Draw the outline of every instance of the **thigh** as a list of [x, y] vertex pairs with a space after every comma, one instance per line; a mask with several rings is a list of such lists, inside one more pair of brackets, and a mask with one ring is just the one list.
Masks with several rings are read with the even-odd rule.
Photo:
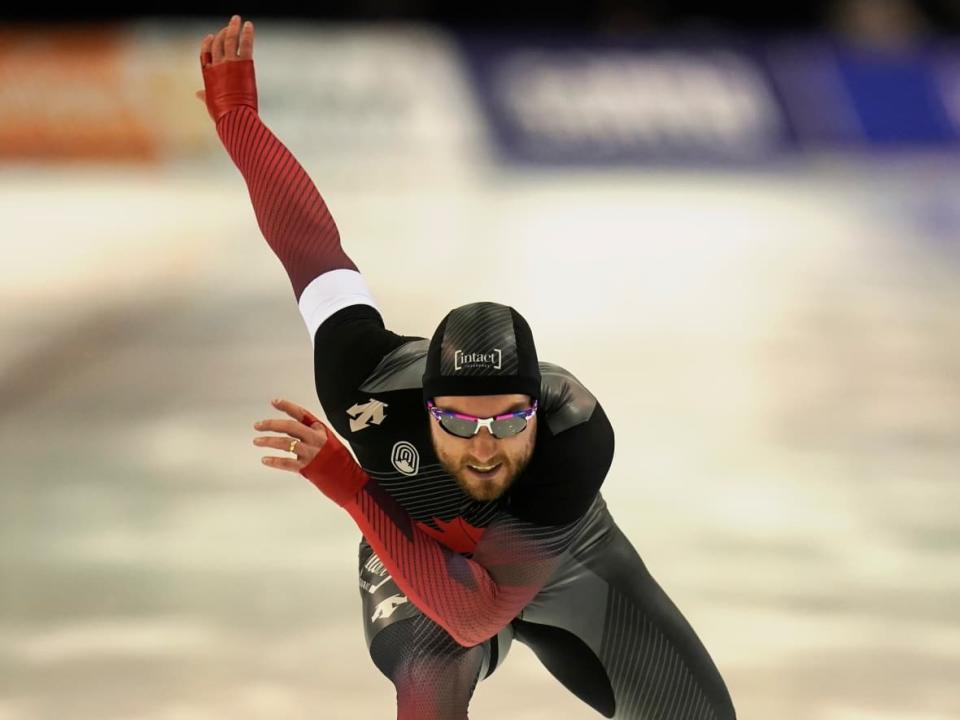
[[408, 599], [396, 584], [383, 564], [366, 541], [361, 539], [359, 551], [359, 585], [364, 634], [368, 649], [376, 636], [386, 628], [398, 622], [420, 616], [420, 612]]
[[664, 720], [679, 718], [694, 720], [729, 720], [736, 716], [723, 679], [691, 626], [648, 571], [635, 549], [614, 523], [601, 498], [591, 511], [593, 520], [560, 571], [524, 611], [517, 626], [517, 638], [530, 645], [551, 672], [573, 692], [607, 717]]

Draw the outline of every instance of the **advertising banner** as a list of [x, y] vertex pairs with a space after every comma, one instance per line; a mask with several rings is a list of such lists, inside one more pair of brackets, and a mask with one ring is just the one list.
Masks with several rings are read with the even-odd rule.
[[645, 45], [550, 42], [512, 44], [500, 41], [465, 39], [463, 45], [467, 67], [497, 144], [504, 156], [512, 160], [552, 163], [630, 163], [663, 160], [719, 160], [750, 161], [764, 158], [793, 143], [789, 124], [762, 65], [746, 53], [725, 47], [675, 47], [667, 45]]
[[99, 158], [114, 160], [149, 160], [157, 155], [156, 139], [136, 106], [135, 99], [129, 94], [124, 64], [125, 56], [122, 35], [117, 28], [99, 27], [85, 30], [0, 31], [0, 158], [66, 159]]
[[[193, 94], [203, 86], [198, 57], [203, 36], [218, 29], [222, 20], [179, 22], [146, 21], [113, 25], [9, 27], [0, 32], [0, 161], [97, 161], [135, 163], [181, 160], [221, 160], [222, 150], [205, 107]], [[303, 159], [321, 158], [355, 163], [409, 165], [413, 168], [456, 162], [482, 137], [481, 123], [464, 80], [453, 39], [439, 30], [415, 25], [381, 27], [266, 21], [257, 23], [255, 54], [261, 117]]]
[[460, 40], [466, 67], [500, 156], [510, 162], [542, 164], [753, 163], [806, 151], [956, 149], [960, 143], [960, 54], [952, 47], [866, 48], [840, 45], [824, 38], [739, 41], [672, 42], [664, 40], [513, 39], [465, 36]]

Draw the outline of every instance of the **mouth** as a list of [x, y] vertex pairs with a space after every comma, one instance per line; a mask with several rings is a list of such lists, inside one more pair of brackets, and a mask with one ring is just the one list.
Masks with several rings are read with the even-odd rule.
[[473, 476], [485, 480], [493, 479], [499, 472], [502, 467], [502, 463], [498, 463], [493, 465], [479, 465], [467, 464], [466, 467]]

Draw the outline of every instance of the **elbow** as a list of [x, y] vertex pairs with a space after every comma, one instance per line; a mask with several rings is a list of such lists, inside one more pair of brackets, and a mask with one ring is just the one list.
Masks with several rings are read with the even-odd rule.
[[485, 642], [499, 633], [517, 617], [539, 589], [538, 587], [526, 587], [519, 597], [514, 594], [506, 598], [502, 593], [503, 588], [498, 587], [492, 595], [485, 595], [483, 599], [472, 607], [470, 612], [457, 613], [457, 617], [432, 618], [446, 630], [453, 640], [463, 647], [470, 648]]
[[479, 632], [474, 629], [466, 630], [462, 628], [446, 627], [447, 632], [457, 644], [465, 648], [471, 648], [481, 644], [498, 633], [500, 630], [492, 630], [488, 632]]
[[512, 621], [514, 613], [507, 617], [483, 617], [473, 616], [458, 622], [452, 622], [448, 619], [443, 619], [438, 622], [447, 632], [456, 643], [465, 648], [470, 648], [483, 643], [499, 633], [502, 629]]

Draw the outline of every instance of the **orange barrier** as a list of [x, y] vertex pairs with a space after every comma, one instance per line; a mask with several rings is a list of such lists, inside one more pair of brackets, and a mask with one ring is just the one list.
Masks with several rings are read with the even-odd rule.
[[158, 139], [137, 107], [124, 66], [123, 30], [119, 27], [92, 26], [59, 29], [0, 29], [0, 159], [34, 159], [49, 160], [96, 159], [134, 161], [151, 161], [157, 158]]

